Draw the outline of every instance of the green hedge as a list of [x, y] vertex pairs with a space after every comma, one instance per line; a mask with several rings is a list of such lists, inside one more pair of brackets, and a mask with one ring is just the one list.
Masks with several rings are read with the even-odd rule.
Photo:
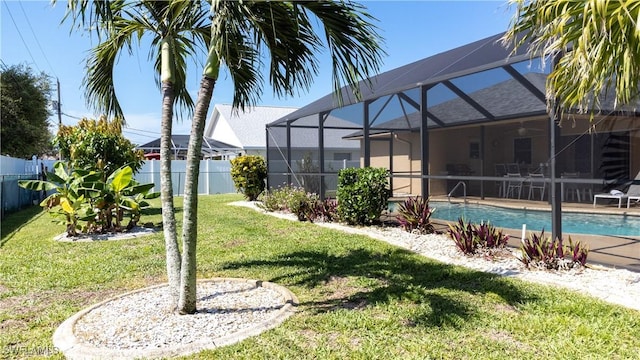
[[368, 225], [378, 221], [383, 211], [387, 210], [387, 203], [390, 195], [388, 175], [387, 169], [381, 168], [349, 168], [341, 170], [338, 175], [338, 187], [337, 191], [338, 205], [338, 215], [341, 220], [353, 225]]

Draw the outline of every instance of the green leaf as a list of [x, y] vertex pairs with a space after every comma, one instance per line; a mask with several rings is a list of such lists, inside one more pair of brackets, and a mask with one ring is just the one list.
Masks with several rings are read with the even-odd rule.
[[131, 182], [133, 178], [133, 173], [131, 167], [126, 166], [117, 170], [109, 177], [111, 181], [110, 180], [110, 185], [111, 189], [117, 193], [122, 192], [122, 190], [126, 188]]
[[21, 180], [19, 181], [18, 182], [19, 186], [28, 190], [39, 191], [46, 191], [55, 189], [58, 187], [54, 184], [46, 181], [38, 180]]
[[[53, 175], [54, 175], [59, 179], [61, 183], [65, 183], [69, 180], [69, 176], [66, 171], [62, 162], [56, 162], [54, 165], [54, 170]], [[56, 178], [51, 180], [56, 181]], [[53, 174], [48, 174], [51, 175]]]

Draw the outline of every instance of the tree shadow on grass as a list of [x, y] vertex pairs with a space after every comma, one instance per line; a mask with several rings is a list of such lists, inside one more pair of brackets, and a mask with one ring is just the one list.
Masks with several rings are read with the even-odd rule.
[[[288, 268], [286, 274], [268, 279], [273, 282], [301, 286], [311, 289], [325, 287], [337, 278], [342, 279], [351, 279], [344, 284], [337, 284], [342, 290], [329, 296], [324, 296], [319, 300], [309, 301], [300, 303], [318, 313], [343, 309], [359, 309], [374, 304], [382, 304], [394, 301], [400, 301], [420, 305], [428, 305], [429, 311], [418, 312], [409, 322], [413, 325], [433, 327], [446, 325], [456, 327], [473, 318], [478, 311], [477, 306], [467, 295], [473, 295], [493, 293], [512, 306], [535, 300], [535, 294], [528, 292], [524, 293], [500, 276], [421, 259], [418, 255], [404, 249], [397, 249], [386, 252], [374, 252], [364, 249], [354, 249], [343, 255], [336, 255], [321, 251], [298, 251], [279, 256], [271, 260], [254, 260], [227, 263], [222, 266], [226, 269], [237, 269], [249, 267], [261, 267], [266, 275], [270, 273], [269, 268], [280, 269], [277, 273], [282, 273], [281, 268]], [[353, 281], [368, 284], [347, 289]]]
[[45, 213], [40, 206], [32, 206], [28, 208], [5, 216], [0, 223], [1, 228], [0, 247], [1, 248], [14, 236], [17, 231], [26, 226], [37, 219]]

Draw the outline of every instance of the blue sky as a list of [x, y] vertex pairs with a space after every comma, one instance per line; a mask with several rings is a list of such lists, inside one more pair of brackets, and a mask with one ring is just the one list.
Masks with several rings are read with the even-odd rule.
[[[37, 71], [43, 71], [60, 81], [63, 124], [74, 125], [79, 117], [98, 117], [86, 105], [82, 83], [88, 49], [97, 44], [97, 39], [78, 31], [71, 31], [71, 23], [61, 23], [67, 1], [61, 0], [53, 8], [49, 1], [5, 1], [0, 6], [1, 37], [0, 42], [0, 57], [5, 65], [27, 64]], [[507, 30], [513, 11], [508, 8], [506, 1], [361, 1], [379, 21], [378, 25], [385, 40], [384, 50], [389, 54], [384, 60], [382, 72]], [[128, 126], [124, 134], [135, 143], [142, 144], [159, 137], [161, 98], [148, 57], [147, 48], [139, 47], [131, 56], [124, 52], [116, 66], [115, 81], [117, 94], [123, 108]], [[322, 67], [312, 89], [293, 98], [280, 99], [274, 96], [267, 85], [259, 105], [301, 107], [331, 92], [331, 69], [328, 61], [323, 61], [327, 66]], [[223, 73], [216, 85], [212, 106], [216, 103], [231, 103], [233, 91], [227, 74]], [[195, 100], [202, 69], [194, 63], [190, 68], [188, 76], [188, 88]], [[190, 118], [174, 124], [174, 134], [188, 134], [190, 129]], [[57, 125], [57, 115], [51, 118], [51, 123]]]

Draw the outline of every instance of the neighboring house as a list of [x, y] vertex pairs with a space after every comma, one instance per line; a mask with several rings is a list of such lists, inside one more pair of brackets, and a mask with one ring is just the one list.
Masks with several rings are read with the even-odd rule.
[[[241, 150], [236, 147], [227, 143], [215, 140], [205, 136], [203, 139], [201, 154], [201, 159], [209, 159], [226, 160], [236, 155]], [[174, 160], [182, 160], [186, 159], [187, 152], [190, 135], [172, 135], [171, 148]], [[138, 146], [137, 149], [143, 150], [145, 154], [145, 158], [152, 160], [159, 160], [160, 156], [160, 137], [148, 143]]]
[[286, 107], [257, 106], [242, 112], [235, 112], [230, 104], [215, 104], [211, 117], [205, 129], [204, 136], [219, 141], [226, 143], [239, 149], [238, 154], [260, 155], [266, 158], [266, 146], [265, 129], [267, 124], [288, 114], [298, 109], [297, 108]]

